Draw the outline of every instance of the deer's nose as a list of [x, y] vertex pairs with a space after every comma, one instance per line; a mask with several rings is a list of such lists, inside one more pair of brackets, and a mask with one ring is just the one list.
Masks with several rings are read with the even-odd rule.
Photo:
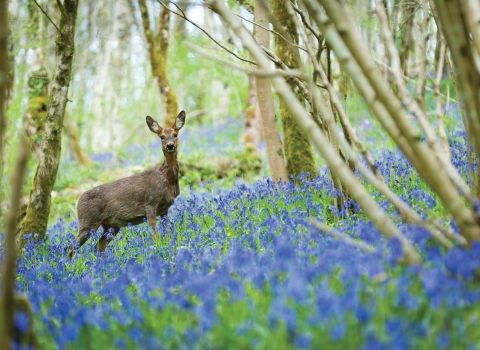
[[169, 151], [171, 151], [175, 149], [175, 147], [174, 143], [167, 143], [166, 145], [166, 149]]

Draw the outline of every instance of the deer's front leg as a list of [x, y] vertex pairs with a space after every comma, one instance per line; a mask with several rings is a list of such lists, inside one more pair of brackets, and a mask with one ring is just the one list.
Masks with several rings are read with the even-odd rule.
[[156, 208], [154, 207], [146, 207], [146, 215], [148, 222], [150, 226], [153, 230], [153, 239], [155, 242], [159, 235], [158, 236], [158, 231], [156, 225]]

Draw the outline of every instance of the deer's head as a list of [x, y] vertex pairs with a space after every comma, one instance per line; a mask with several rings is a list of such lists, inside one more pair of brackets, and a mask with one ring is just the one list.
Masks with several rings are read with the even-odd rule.
[[162, 149], [164, 153], [168, 152], [169, 153], [177, 151], [178, 140], [177, 136], [179, 131], [185, 123], [185, 112], [181, 111], [176, 118], [174, 123], [172, 127], [162, 128], [154, 119], [149, 116], [146, 117], [146, 121], [149, 128], [152, 132], [158, 135], [162, 142]]

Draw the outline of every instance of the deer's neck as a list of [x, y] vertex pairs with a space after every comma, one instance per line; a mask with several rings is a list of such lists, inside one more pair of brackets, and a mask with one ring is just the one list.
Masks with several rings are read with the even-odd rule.
[[173, 152], [164, 152], [165, 160], [162, 166], [163, 167], [163, 171], [169, 187], [174, 197], [178, 196], [179, 193], [178, 172], [177, 151]]

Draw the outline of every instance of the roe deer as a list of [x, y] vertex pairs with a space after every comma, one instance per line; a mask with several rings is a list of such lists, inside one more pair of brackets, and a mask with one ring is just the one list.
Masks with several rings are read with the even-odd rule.
[[[148, 116], [146, 118], [147, 125], [151, 131], [159, 136], [162, 142], [162, 148], [165, 158], [164, 163], [141, 173], [109, 183], [100, 185], [83, 193], [77, 204], [78, 224], [78, 233], [76, 240], [80, 247], [89, 239], [91, 230], [97, 230], [101, 224], [104, 232], [98, 243], [98, 248], [100, 252], [104, 251], [109, 241], [109, 230], [113, 229], [113, 237], [117, 234], [121, 227], [139, 224], [147, 218], [149, 225], [153, 228], [155, 236], [159, 235], [156, 228], [156, 215], [166, 216], [169, 208], [180, 193], [178, 178], [177, 146], [178, 142], [177, 134], [185, 122], [185, 112], [181, 111], [176, 118], [174, 124], [171, 128], [162, 128], [155, 120]], [[74, 248], [70, 248], [68, 253], [70, 258], [74, 255]]]

